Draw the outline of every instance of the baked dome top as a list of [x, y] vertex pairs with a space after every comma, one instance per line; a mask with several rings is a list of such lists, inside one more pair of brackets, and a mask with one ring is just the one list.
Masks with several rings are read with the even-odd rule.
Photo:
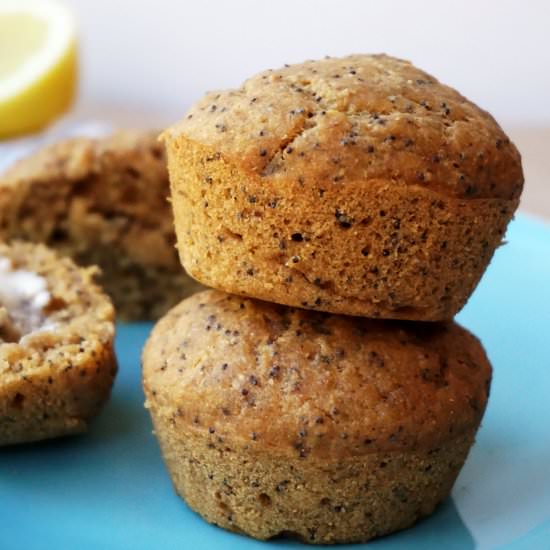
[[341, 458], [383, 450], [432, 448], [477, 427], [485, 408], [492, 370], [476, 337], [455, 323], [419, 323], [373, 320], [326, 314], [285, 307], [209, 290], [190, 297], [175, 308], [157, 324], [144, 351], [144, 385], [149, 402], [154, 401], [157, 413], [178, 424], [234, 444], [241, 442], [276, 454]]
[[239, 89], [211, 92], [193, 106], [183, 120], [165, 133], [165, 139], [185, 138], [202, 143], [251, 174], [275, 183], [290, 181], [301, 186], [345, 185], [349, 181], [382, 180], [421, 186], [458, 198], [488, 198], [517, 199], [522, 191], [523, 179], [520, 155], [493, 117], [457, 92], [406, 61], [385, 55], [360, 55], [304, 62], [260, 73], [250, 78]]

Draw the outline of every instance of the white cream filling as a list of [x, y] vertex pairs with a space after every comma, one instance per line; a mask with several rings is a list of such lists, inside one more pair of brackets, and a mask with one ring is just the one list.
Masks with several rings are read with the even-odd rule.
[[[0, 257], [0, 308], [4, 309], [7, 314], [7, 318], [21, 339], [30, 334], [53, 328], [53, 324], [49, 320], [43, 309], [51, 302], [51, 296], [48, 290], [46, 279], [38, 274], [25, 270], [15, 269], [10, 259], [5, 257]], [[0, 322], [4, 316], [0, 315]]]

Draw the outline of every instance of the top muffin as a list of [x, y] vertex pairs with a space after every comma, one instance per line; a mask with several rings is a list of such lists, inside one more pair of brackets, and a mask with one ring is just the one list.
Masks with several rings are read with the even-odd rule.
[[519, 153], [493, 118], [461, 95], [407, 62], [383, 55], [354, 55], [340, 59], [323, 59], [261, 73], [247, 80], [239, 89], [210, 93], [192, 107], [183, 120], [165, 132], [180, 255], [184, 266], [199, 281], [227, 291], [296, 306], [362, 316], [430, 320], [449, 319], [464, 305], [483, 273], [516, 207], [524, 183]]

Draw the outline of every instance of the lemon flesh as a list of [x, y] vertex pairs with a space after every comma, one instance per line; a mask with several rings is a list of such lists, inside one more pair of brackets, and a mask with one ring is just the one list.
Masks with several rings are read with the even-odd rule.
[[15, 3], [11, 1], [0, 0], [0, 139], [38, 130], [46, 125], [66, 110], [71, 104], [75, 95], [77, 78], [77, 48], [73, 21], [69, 14], [58, 4], [49, 1], [19, 0]]

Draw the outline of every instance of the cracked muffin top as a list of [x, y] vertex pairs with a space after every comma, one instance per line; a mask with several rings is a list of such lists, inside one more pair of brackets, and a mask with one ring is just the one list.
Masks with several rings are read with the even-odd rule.
[[262, 72], [249, 79], [238, 89], [211, 92], [191, 108], [183, 120], [167, 131], [168, 138], [182, 135], [188, 139], [202, 143], [249, 173], [276, 182], [290, 180], [302, 186], [317, 185], [321, 182], [345, 185], [349, 181], [382, 180], [421, 186], [451, 197], [517, 199], [523, 187], [523, 175], [519, 153], [492, 116], [446, 85], [406, 61], [383, 55], [353, 55], [343, 58], [327, 58]]

